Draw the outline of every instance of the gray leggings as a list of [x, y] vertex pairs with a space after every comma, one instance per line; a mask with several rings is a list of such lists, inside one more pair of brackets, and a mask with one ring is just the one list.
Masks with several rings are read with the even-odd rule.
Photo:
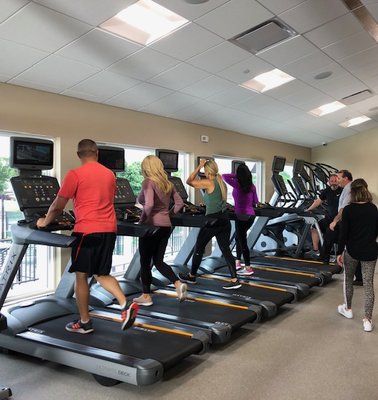
[[[374, 292], [374, 275], [376, 263], [376, 260], [372, 261], [361, 261], [361, 266], [364, 290], [365, 292], [365, 318], [371, 320], [373, 311], [375, 297]], [[353, 281], [356, 269], [359, 261], [351, 257], [349, 253], [345, 249], [344, 256], [344, 292], [345, 302], [348, 309], [351, 309], [352, 304], [353, 290]]]

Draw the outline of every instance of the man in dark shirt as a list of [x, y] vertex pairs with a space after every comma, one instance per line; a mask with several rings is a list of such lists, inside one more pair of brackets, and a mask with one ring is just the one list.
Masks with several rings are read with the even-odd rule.
[[[323, 190], [319, 196], [306, 211], [311, 211], [317, 208], [324, 203], [326, 204], [325, 213], [325, 217], [318, 222], [320, 230], [324, 234], [329, 225], [337, 214], [338, 210], [339, 199], [342, 189], [338, 184], [338, 176], [335, 174], [331, 174], [328, 181], [328, 186]], [[319, 243], [320, 241], [318, 231], [313, 227], [311, 233], [312, 236], [313, 250], [306, 255], [313, 256], [319, 256]]]

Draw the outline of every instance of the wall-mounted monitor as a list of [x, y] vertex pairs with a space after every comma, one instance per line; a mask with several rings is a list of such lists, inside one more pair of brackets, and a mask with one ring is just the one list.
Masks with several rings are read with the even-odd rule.
[[123, 148], [107, 146], [99, 145], [98, 148], [99, 152], [98, 153], [98, 162], [110, 169], [114, 172], [120, 172], [125, 171], [125, 152]]
[[272, 169], [273, 173], [278, 173], [283, 171], [285, 166], [286, 160], [286, 158], [284, 157], [278, 156], [274, 156], [272, 164]]
[[178, 152], [174, 150], [160, 149], [156, 149], [155, 153], [158, 158], [162, 161], [164, 168], [165, 172], [174, 172], [178, 171], [178, 160], [179, 154]]
[[241, 165], [245, 165], [245, 162], [240, 160], [232, 160], [231, 169], [233, 174], [236, 174], [236, 172], [239, 166]]
[[49, 140], [33, 138], [15, 137], [10, 137], [10, 165], [12, 168], [16, 168], [20, 170], [48, 170], [53, 168], [54, 145], [53, 141]]

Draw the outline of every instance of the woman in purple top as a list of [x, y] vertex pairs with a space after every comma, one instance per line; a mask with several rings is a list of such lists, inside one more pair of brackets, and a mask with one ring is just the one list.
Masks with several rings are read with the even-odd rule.
[[[167, 278], [176, 288], [177, 294], [181, 303], [186, 297], [187, 289], [187, 285], [181, 282], [171, 269], [171, 267], [164, 262], [164, 256], [171, 232], [171, 223], [170, 216], [179, 212], [183, 206], [183, 201], [175, 189], [173, 185], [168, 179], [160, 159], [153, 155], [148, 155], [143, 161], [141, 166], [144, 179], [142, 186], [142, 190], [138, 197], [138, 202], [143, 205], [143, 211], [140, 219], [140, 223], [153, 225], [161, 228], [153, 236], [147, 236], [139, 238], [139, 246], [141, 269], [141, 278], [143, 290], [143, 294], [132, 301], [143, 306], [151, 306], [153, 303], [151, 295], [151, 290], [152, 276], [151, 271], [152, 265], [155, 265], [159, 272]], [[172, 198], [175, 204], [170, 209], [170, 202]]]
[[[253, 270], [250, 265], [250, 254], [247, 242], [247, 230], [251, 227], [254, 220], [255, 212], [253, 207], [259, 202], [258, 198], [256, 188], [252, 182], [252, 176], [250, 171], [246, 164], [240, 164], [237, 169], [236, 174], [223, 174], [223, 178], [226, 183], [233, 187], [232, 194], [234, 198], [235, 213], [238, 215], [249, 216], [249, 218], [242, 217], [235, 220], [236, 240], [236, 251], [237, 255], [236, 260], [236, 267], [239, 275], [253, 275]], [[241, 255], [243, 255], [245, 266], [244, 270], [241, 266]]]

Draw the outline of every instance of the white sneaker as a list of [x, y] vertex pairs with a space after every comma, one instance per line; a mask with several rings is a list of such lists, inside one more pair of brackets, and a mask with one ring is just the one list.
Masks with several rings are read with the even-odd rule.
[[373, 326], [372, 322], [367, 319], [363, 319], [363, 328], [365, 332], [371, 332], [373, 330]]
[[179, 302], [183, 302], [186, 299], [187, 295], [187, 284], [185, 283], [180, 282], [180, 284], [176, 289], [177, 294], [179, 301]]
[[153, 304], [152, 298], [150, 297], [145, 297], [142, 293], [142, 295], [138, 297], [133, 299], [133, 303], [135, 303], [141, 306], [152, 306]]
[[343, 304], [338, 306], [338, 312], [345, 317], [349, 319], [353, 318], [353, 313], [351, 309], [347, 309], [345, 304]]

